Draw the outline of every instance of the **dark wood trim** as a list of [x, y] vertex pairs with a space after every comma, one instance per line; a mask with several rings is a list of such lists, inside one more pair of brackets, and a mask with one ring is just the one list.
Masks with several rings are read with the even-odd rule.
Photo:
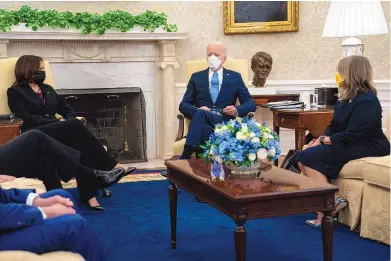
[[185, 116], [181, 113], [180, 112], [177, 116], [178, 120], [179, 120], [179, 124], [178, 129], [177, 136], [175, 141], [179, 141], [179, 140], [183, 139], [184, 135], [184, 126]]

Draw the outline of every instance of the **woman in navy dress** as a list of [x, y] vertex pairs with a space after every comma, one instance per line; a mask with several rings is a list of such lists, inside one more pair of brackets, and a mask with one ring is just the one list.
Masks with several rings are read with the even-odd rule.
[[[382, 109], [372, 79], [372, 69], [369, 61], [366, 57], [360, 56], [349, 56], [340, 60], [337, 67], [337, 81], [339, 88], [339, 98], [334, 110], [334, 114], [331, 122], [322, 136], [317, 139], [310, 142], [307, 149], [299, 153], [294, 156], [300, 171], [307, 176], [322, 182], [327, 183], [329, 178], [333, 179], [338, 177], [340, 171], [347, 162], [357, 159], [367, 157], [376, 157], [385, 156], [390, 154], [390, 143], [383, 132], [382, 125]], [[318, 213], [317, 220], [308, 220], [307, 223], [312, 226], [320, 227], [323, 213]], [[341, 206], [347, 206], [346, 200], [340, 198], [336, 200], [336, 205], [342, 202]], [[336, 211], [342, 209], [337, 207]]]

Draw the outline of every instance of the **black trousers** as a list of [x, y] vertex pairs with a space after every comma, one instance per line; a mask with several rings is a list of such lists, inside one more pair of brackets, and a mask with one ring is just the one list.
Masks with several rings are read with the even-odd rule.
[[112, 170], [116, 164], [117, 166], [117, 161], [109, 156], [103, 146], [95, 137], [89, 129], [78, 119], [71, 119], [62, 121], [36, 127], [35, 129], [39, 130], [60, 142], [67, 146], [81, 152], [80, 160], [80, 164], [92, 169], [107, 170]]
[[0, 173], [17, 177], [36, 178], [42, 180], [47, 190], [62, 188], [61, 181], [68, 182], [73, 176], [77, 180], [81, 201], [84, 203], [96, 195], [98, 191], [101, 187], [92, 170], [80, 164], [80, 152], [68, 147], [40, 131], [36, 130], [30, 130], [7, 143], [0, 148]]

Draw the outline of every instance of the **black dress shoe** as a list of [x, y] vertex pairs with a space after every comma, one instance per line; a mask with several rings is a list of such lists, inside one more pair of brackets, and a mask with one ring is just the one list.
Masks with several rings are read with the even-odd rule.
[[167, 171], [163, 171], [159, 174], [162, 174], [160, 175], [167, 178]]
[[117, 168], [109, 171], [95, 170], [94, 171], [95, 174], [98, 180], [100, 180], [102, 183], [103, 187], [107, 187], [112, 185], [116, 183], [124, 176], [125, 170], [121, 168]]

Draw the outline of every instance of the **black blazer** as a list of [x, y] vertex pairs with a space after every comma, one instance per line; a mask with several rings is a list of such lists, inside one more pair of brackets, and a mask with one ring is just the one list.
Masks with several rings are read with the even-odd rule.
[[23, 121], [22, 131], [24, 131], [43, 125], [59, 121], [56, 117], [56, 113], [67, 119], [76, 117], [75, 111], [73, 109], [64, 99], [60, 97], [50, 85], [42, 84], [40, 85], [45, 101], [44, 103], [39, 96], [32, 90], [28, 84], [22, 84], [16, 83], [7, 90], [8, 104], [10, 109], [15, 116], [22, 119]]

